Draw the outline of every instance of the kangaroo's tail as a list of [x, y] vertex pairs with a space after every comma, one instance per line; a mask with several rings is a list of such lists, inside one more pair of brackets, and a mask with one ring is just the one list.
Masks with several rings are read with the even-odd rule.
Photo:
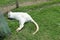
[[37, 31], [33, 32], [33, 35], [37, 33], [39, 29], [39, 27], [37, 23], [33, 20], [32, 21], [36, 26], [36, 30]]

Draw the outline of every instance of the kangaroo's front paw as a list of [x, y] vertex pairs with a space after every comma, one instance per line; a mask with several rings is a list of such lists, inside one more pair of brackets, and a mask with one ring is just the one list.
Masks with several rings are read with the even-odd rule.
[[20, 29], [19, 28], [15, 30], [17, 31], [18, 33]]

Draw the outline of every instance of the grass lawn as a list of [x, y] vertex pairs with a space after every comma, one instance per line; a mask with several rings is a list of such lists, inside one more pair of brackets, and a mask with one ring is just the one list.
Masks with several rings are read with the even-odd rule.
[[4, 6], [12, 3], [13, 5], [14, 0], [0, 0], [0, 6]]
[[[16, 0], [0, 0], [0, 6], [6, 6], [6, 5], [14, 4], [16, 2]], [[37, 0], [18, 0], [19, 3], [23, 3], [23, 2], [31, 2], [31, 1], [37, 1]], [[38, 1], [39, 1], [39, 0]]]
[[11, 28], [12, 34], [10, 37], [3, 39], [6, 40], [60, 40], [60, 6], [55, 6], [47, 8], [47, 7], [41, 10], [40, 9], [40, 8], [33, 6], [29, 6], [25, 7], [21, 7], [13, 10], [14, 11], [18, 11], [22, 12], [20, 11], [26, 12], [31, 15], [34, 20], [38, 23], [39, 27], [40, 30], [38, 31], [39, 32], [34, 35], [31, 34], [35, 31], [35, 27], [36, 28], [34, 24], [30, 22], [26, 23], [24, 28], [19, 32], [17, 34], [16, 30], [19, 25], [17, 20], [8, 20], [6, 15], [6, 18], [8, 22], [9, 27]]
[[[15, 0], [0, 0], [0, 6], [4, 6], [8, 5], [16, 3], [15, 2]], [[31, 1], [33, 0], [17, 0], [20, 2], [24, 2]]]
[[[0, 0], [0, 6], [4, 6], [8, 5], [16, 3], [15, 2], [15, 0]], [[39, 1], [39, 0], [18, 0], [20, 4], [21, 3], [26, 2], [30, 2], [33, 1], [31, 2], [35, 1]], [[59, 2], [60, 2], [60, 0], [47, 0], [46, 1], [48, 1]], [[42, 0], [42, 1], [45, 1], [45, 0]], [[41, 2], [41, 0], [40, 0], [40, 3]]]

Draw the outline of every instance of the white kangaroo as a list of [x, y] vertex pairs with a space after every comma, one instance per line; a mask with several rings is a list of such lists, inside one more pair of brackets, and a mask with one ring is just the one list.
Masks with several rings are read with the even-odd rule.
[[38, 29], [39, 31], [39, 26], [38, 25], [32, 18], [28, 13], [22, 12], [10, 12], [12, 11], [8, 12], [8, 18], [10, 19], [14, 19], [18, 20], [20, 25], [19, 26], [16, 31], [18, 32], [19, 31], [24, 27], [24, 23], [29, 21], [33, 22], [36, 26], [36, 28], [37, 28], [35, 32], [33, 32], [33, 36], [36, 32], [37, 34]]

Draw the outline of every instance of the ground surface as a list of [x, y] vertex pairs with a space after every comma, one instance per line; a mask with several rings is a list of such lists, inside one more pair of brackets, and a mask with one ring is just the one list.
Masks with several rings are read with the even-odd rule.
[[[12, 35], [11, 36], [5, 39], [6, 40], [60, 40], [60, 6], [58, 5], [54, 5], [56, 6], [46, 7], [42, 9], [38, 8], [40, 7], [34, 6], [29, 6], [16, 9], [12, 10], [15, 11], [23, 11], [29, 13], [32, 17], [38, 24], [40, 28], [39, 32], [35, 35], [32, 35], [33, 31], [34, 33], [35, 27], [31, 22], [26, 23], [24, 28], [22, 28], [24, 29], [17, 33], [16, 31], [15, 31], [18, 26], [18, 21], [14, 20], [13, 21], [9, 20], [8, 21], [10, 29], [11, 27]], [[13, 28], [13, 29], [12, 30], [12, 28]]]
[[[0, 6], [4, 6], [8, 5], [13, 4], [17, 1], [13, 0], [1, 0], [0, 2]], [[49, 0], [18, 0], [19, 3], [30, 2], [38, 2], [36, 1], [43, 2], [47, 2]], [[3, 1], [4, 1], [4, 2], [3, 3]]]
[[[14, 0], [4, 0], [4, 3], [3, 0], [1, 0], [0, 3], [0, 10], [4, 13], [9, 11], [17, 7], [16, 6], [16, 5]], [[36, 4], [40, 4], [38, 3], [42, 4], [48, 2], [60, 2], [60, 0], [18, 0], [19, 2], [19, 6], [26, 6]]]
[[[60, 40], [60, 5], [59, 0], [56, 1], [58, 2], [48, 2], [41, 4], [34, 5], [21, 7], [13, 10], [11, 11], [21, 11], [19, 12], [23, 11], [21, 12], [26, 12], [31, 15], [33, 19], [37, 22], [39, 26], [39, 30], [37, 34], [33, 35], [32, 34], [35, 30], [35, 25], [34, 24], [30, 22], [26, 23], [24, 28], [19, 32], [17, 34], [16, 29], [19, 25], [17, 20], [9, 20], [7, 19], [7, 15], [5, 15], [7, 21], [10, 28], [11, 28], [12, 34], [11, 36], [4, 39], [5, 40]], [[54, 1], [55, 0], [53, 0], [53, 1]]]
[[[3, 13], [4, 13], [13, 9], [16, 8], [16, 5], [14, 0], [7, 0], [9, 1], [5, 0], [4, 1], [4, 2], [2, 1], [4, 0], [0, 1], [0, 9]], [[26, 6], [36, 4], [47, 2], [49, 1], [45, 0], [18, 0], [19, 2], [19, 6]], [[3, 10], [1, 10], [1, 9], [2, 9]]]

